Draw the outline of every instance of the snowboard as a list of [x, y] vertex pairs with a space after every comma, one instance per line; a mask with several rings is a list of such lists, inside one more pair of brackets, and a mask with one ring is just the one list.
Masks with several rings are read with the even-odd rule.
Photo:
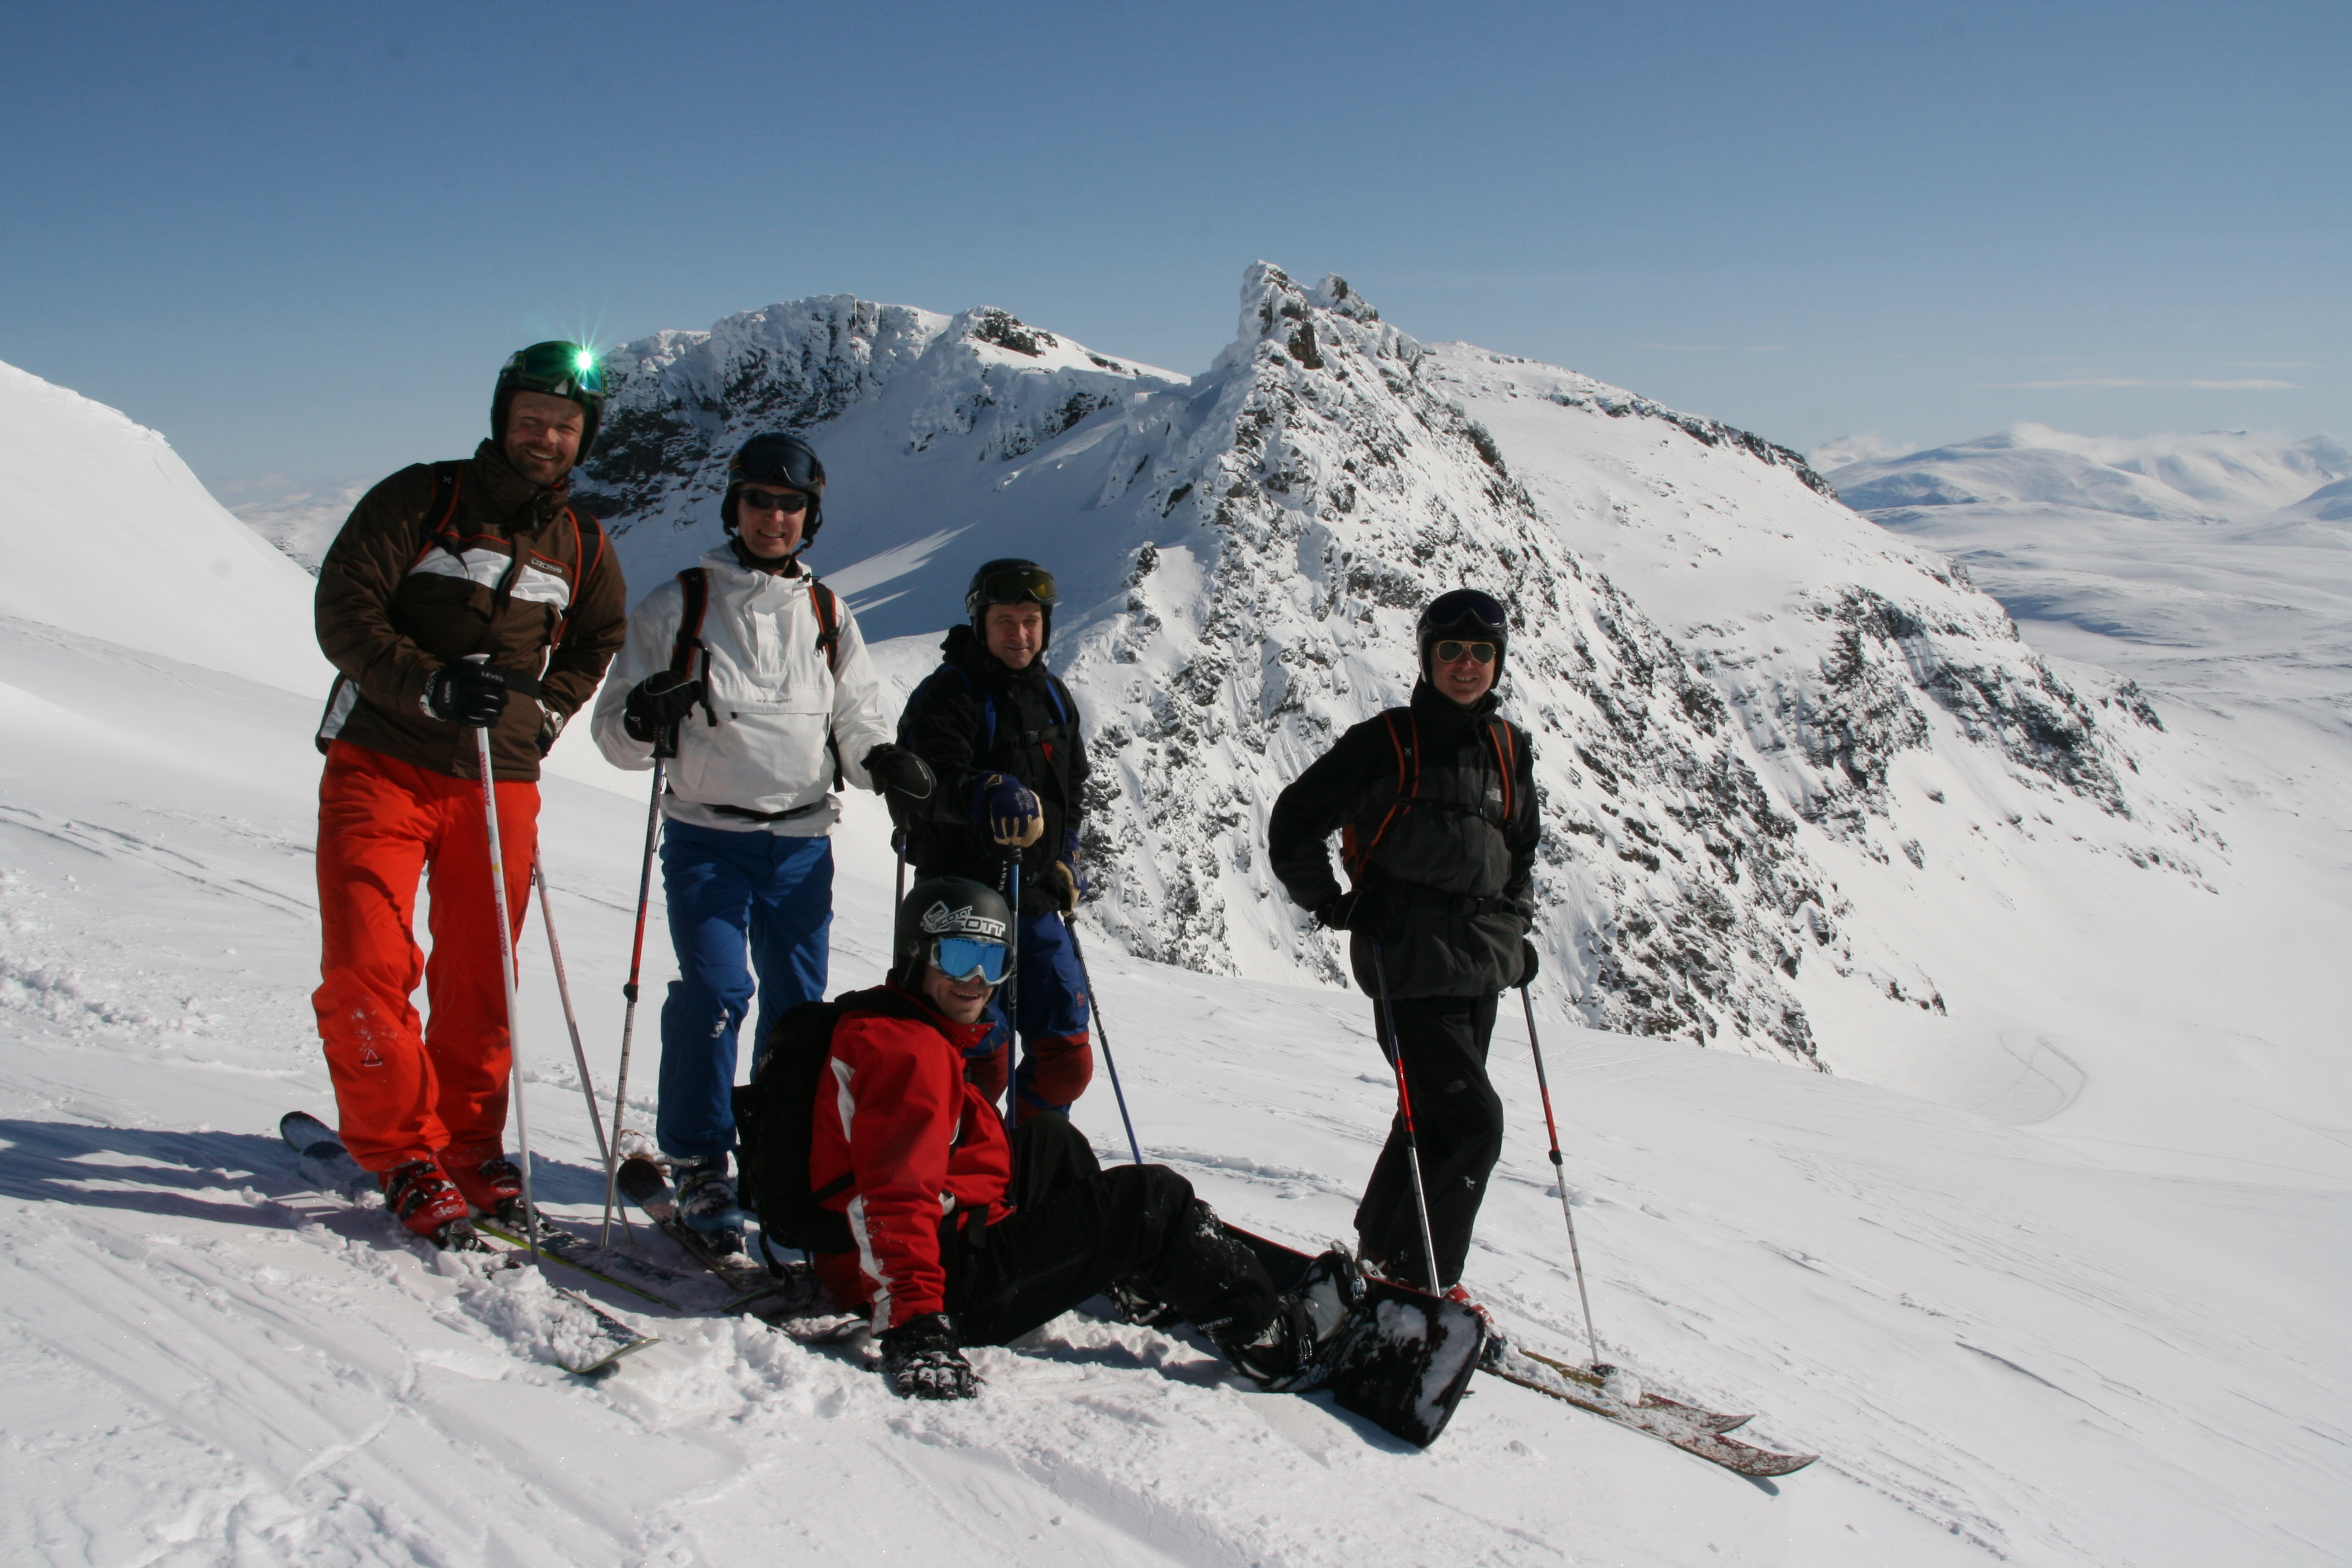
[[[1364, 1297], [1327, 1342], [1313, 1373], [1289, 1392], [1329, 1391], [1337, 1405], [1418, 1447], [1427, 1447], [1444, 1432], [1478, 1366], [1486, 1334], [1486, 1325], [1469, 1307], [1391, 1280], [1367, 1276]], [[1229, 1225], [1224, 1228], [1252, 1248], [1280, 1293], [1296, 1289], [1314, 1259], [1310, 1255]]]

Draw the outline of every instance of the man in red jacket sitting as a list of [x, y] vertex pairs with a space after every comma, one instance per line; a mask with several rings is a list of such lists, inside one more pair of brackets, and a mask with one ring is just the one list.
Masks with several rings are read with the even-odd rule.
[[965, 1077], [966, 1052], [989, 1030], [984, 1010], [1003, 973], [1011, 913], [1001, 895], [979, 881], [945, 877], [919, 880], [898, 910], [889, 984], [843, 997], [816, 1101], [810, 1157], [811, 1190], [846, 1217], [856, 1249], [815, 1255], [819, 1276], [844, 1307], [868, 1305], [893, 1392], [927, 1400], [973, 1397], [980, 1384], [961, 1346], [1005, 1343], [1116, 1284], [1171, 1309], [1211, 1338], [1244, 1373], [1265, 1384], [1294, 1378], [1312, 1362], [1318, 1315], [1304, 1300], [1277, 1296], [1260, 1263], [1172, 1170], [1154, 1164], [1101, 1170], [1085, 1139], [1056, 1111], [1035, 1114], [1009, 1136], [993, 1106]]

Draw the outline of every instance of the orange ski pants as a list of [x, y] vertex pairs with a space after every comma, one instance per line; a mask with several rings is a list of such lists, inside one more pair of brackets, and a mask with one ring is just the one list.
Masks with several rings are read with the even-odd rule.
[[[323, 940], [320, 984], [312, 998], [336, 1095], [341, 1139], [358, 1165], [380, 1173], [446, 1149], [502, 1151], [511, 1052], [482, 798], [477, 780], [455, 778], [337, 740], [331, 744], [322, 778], [316, 860]], [[509, 910], [519, 938], [529, 895], [539, 797], [531, 781], [495, 783]], [[420, 952], [413, 930], [420, 872], [429, 893], [430, 959]], [[411, 998], [421, 978], [426, 986], [429, 1021], [422, 1026]]]

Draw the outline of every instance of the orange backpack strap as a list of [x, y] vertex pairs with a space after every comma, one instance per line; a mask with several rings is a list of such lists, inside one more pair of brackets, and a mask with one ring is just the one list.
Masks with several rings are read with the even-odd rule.
[[447, 548], [453, 555], [462, 556], [462, 549], [451, 531], [451, 523], [457, 507], [462, 479], [462, 462], [442, 461], [430, 465], [434, 477], [434, 492], [424, 513], [420, 531], [421, 544], [411, 563], [411, 571], [436, 548]]
[[1351, 878], [1360, 880], [1371, 855], [1400, 812], [1405, 809], [1417, 797], [1420, 780], [1417, 719], [1407, 710], [1406, 715], [1411, 730], [1410, 739], [1400, 732], [1394, 710], [1381, 715], [1396, 756], [1398, 771], [1395, 797], [1368, 840], [1360, 838], [1352, 823], [1342, 830], [1342, 859]]
[[1508, 721], [1496, 720], [1489, 727], [1489, 739], [1502, 773], [1502, 797], [1504, 820], [1507, 825], [1511, 818], [1516, 754], [1516, 734]]

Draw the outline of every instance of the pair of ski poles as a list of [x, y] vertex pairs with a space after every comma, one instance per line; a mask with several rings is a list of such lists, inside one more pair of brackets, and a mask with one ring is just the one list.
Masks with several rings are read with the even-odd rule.
[[[498, 925], [510, 1059], [509, 1084], [516, 1114], [527, 1247], [535, 1263], [539, 1257], [539, 1218], [532, 1193], [532, 1163], [524, 1093], [517, 991], [518, 971], [514, 930], [510, 921], [488, 729], [476, 726], [477, 761], [482, 795], [495, 914]], [[602, 1122], [597, 1111], [587, 1061], [570, 993], [541, 862], [534, 849], [531, 872], [550, 945], [557, 986], [601, 1155], [606, 1152]]]
[[[1432, 1227], [1401, 1039], [1396, 1027], [1393, 1005], [1386, 980], [1383, 945], [1373, 942], [1375, 973], [1379, 985], [1383, 1053], [1391, 1062], [1396, 1079], [1400, 1116], [1405, 1136], [1412, 1187], [1419, 1220], [1430, 1291], [1433, 1296], [1443, 1292], [1434, 1250]], [[1594, 1368], [1599, 1369], [1601, 1363], [1564, 1173], [1564, 1163], [1528, 986], [1522, 983], [1520, 990], [1547, 1127], [1549, 1158], [1568, 1233], [1572, 1266]]]

